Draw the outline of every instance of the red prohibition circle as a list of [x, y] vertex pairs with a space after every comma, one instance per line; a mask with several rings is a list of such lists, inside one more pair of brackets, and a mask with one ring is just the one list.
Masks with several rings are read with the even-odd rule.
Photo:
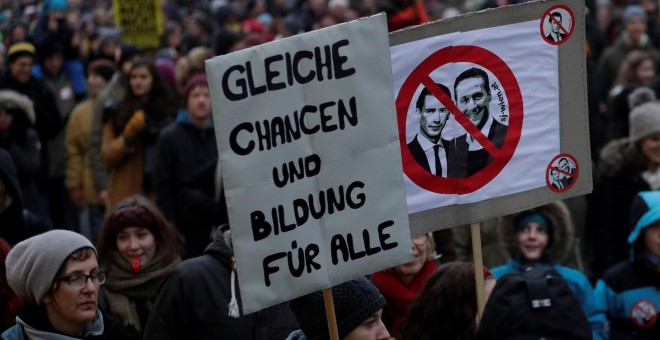
[[[658, 318], [658, 310], [654, 303], [649, 300], [645, 299], [635, 302], [630, 310], [630, 318], [633, 323], [639, 327], [644, 328], [649, 328], [655, 324]], [[651, 318], [645, 323], [641, 322], [635, 315], [635, 311], [643, 309], [642, 304], [645, 304], [650, 307], [653, 314]]]
[[[567, 41], [571, 36], [574, 30], [575, 26], [575, 18], [572, 10], [568, 6], [564, 5], [555, 5], [546, 10], [542, 16], [540, 23], [540, 33], [543, 39], [548, 43], [552, 45], [559, 45]], [[548, 39], [543, 30], [546, 19], [554, 20], [554, 18], [549, 14], [558, 9], [562, 9], [566, 11], [570, 16], [571, 21], [571, 25], [570, 30], [566, 31], [560, 23], [560, 27], [562, 31], [566, 32], [566, 37], [560, 41], [555, 41]]]
[[[433, 53], [416, 67], [404, 82], [397, 96], [396, 103], [398, 126], [404, 173], [418, 186], [432, 192], [442, 194], [465, 194], [473, 192], [483, 187], [499, 174], [512, 157], [520, 139], [523, 119], [523, 104], [522, 95], [517, 81], [513, 73], [506, 63], [495, 54], [481, 47], [480, 46], [451, 46], [443, 48]], [[415, 92], [422, 83], [429, 80], [431, 72], [448, 63], [464, 62], [476, 64], [489, 70], [498, 79], [509, 102], [509, 122], [504, 142], [493, 159], [487, 166], [471, 176], [464, 178], [445, 178], [433, 175], [416, 162], [407, 146], [406, 137], [406, 126], [407, 114]]]
[[[549, 189], [554, 192], [559, 193], [565, 192], [569, 190], [577, 181], [579, 177], [579, 165], [575, 157], [569, 154], [559, 154], [552, 159], [548, 165], [546, 171], [546, 184]], [[550, 173], [551, 169], [569, 176], [573, 177], [573, 181], [562, 189], [557, 188], [553, 186], [550, 180], [551, 176]], [[567, 158], [571, 160], [575, 166], [575, 173], [573, 174], [568, 173], [552, 165], [561, 158]]]

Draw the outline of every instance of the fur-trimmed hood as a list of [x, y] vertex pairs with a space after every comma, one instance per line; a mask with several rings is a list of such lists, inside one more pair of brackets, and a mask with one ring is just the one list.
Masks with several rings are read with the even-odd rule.
[[24, 112], [31, 124], [35, 123], [36, 119], [33, 102], [26, 96], [15, 91], [9, 90], [0, 90], [0, 107], [6, 109], [18, 109]]
[[625, 152], [629, 145], [629, 140], [627, 137], [609, 141], [602, 149], [600, 153], [600, 163], [599, 161], [600, 170], [605, 174], [612, 177], [617, 175], [628, 161], [625, 159]]
[[519, 257], [519, 249], [517, 239], [517, 231], [515, 222], [520, 215], [527, 212], [534, 211], [540, 213], [548, 219], [552, 225], [552, 230], [551, 242], [545, 250], [544, 255], [553, 263], [560, 264], [568, 256], [574, 241], [574, 226], [568, 209], [564, 203], [560, 201], [556, 201], [545, 205], [518, 213], [501, 217], [499, 225], [499, 230], [510, 254], [513, 259]]

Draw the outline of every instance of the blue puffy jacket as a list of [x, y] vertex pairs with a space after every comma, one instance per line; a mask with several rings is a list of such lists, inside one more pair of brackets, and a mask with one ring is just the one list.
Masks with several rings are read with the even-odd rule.
[[631, 250], [631, 258], [620, 262], [608, 270], [596, 284], [596, 293], [600, 303], [606, 307], [606, 313], [610, 323], [611, 334], [613, 339], [660, 339], [660, 321], [658, 320], [660, 304], [660, 274], [657, 270], [660, 266], [660, 254], [652, 254], [643, 252], [644, 230], [660, 220], [660, 192], [640, 192], [633, 201], [631, 209], [631, 217], [633, 228], [628, 240]]

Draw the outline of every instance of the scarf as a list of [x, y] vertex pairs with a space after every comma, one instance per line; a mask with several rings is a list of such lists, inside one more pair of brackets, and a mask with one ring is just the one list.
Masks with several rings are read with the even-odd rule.
[[[13, 326], [18, 328], [17, 332], [26, 334], [28, 339], [68, 340], [81, 339], [81, 337], [67, 335], [56, 330], [49, 320], [44, 308], [33, 302], [25, 306], [16, 318], [17, 325]], [[82, 338], [88, 338], [104, 335], [104, 320], [101, 312], [97, 309], [95, 318], [91, 321], [87, 322], [84, 329]], [[2, 335], [9, 335], [8, 338], [14, 338], [9, 334]]]
[[153, 260], [146, 266], [141, 269], [139, 273], [134, 273], [130, 262], [116, 251], [112, 251], [110, 255], [111, 261], [103, 291], [108, 302], [109, 309], [114, 316], [120, 319], [125, 326], [132, 326], [139, 332], [141, 332], [141, 325], [147, 320], [140, 320], [138, 309], [138, 305], [148, 311], [151, 311], [152, 306], [157, 294], [160, 284], [166, 277], [176, 266], [181, 260], [180, 256], [170, 263], [165, 263], [163, 256], [157, 253]]
[[658, 170], [652, 171], [648, 170], [641, 173], [642, 178], [647, 182], [652, 190], [656, 190], [660, 189], [660, 167]]
[[425, 284], [429, 276], [433, 273], [437, 266], [435, 260], [428, 260], [421, 269], [414, 277], [410, 285], [406, 286], [397, 278], [396, 274], [392, 269], [388, 270], [377, 272], [372, 275], [372, 280], [375, 285], [385, 297], [387, 302], [386, 309], [387, 313], [392, 319], [392, 336], [398, 336], [398, 328], [402, 320], [407, 313], [411, 303]]

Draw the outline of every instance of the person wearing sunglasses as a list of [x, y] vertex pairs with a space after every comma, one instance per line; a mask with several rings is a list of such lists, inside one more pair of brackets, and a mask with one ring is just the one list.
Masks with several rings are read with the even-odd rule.
[[18, 297], [29, 297], [32, 301], [23, 307], [16, 318], [16, 324], [1, 335], [2, 340], [29, 339], [129, 339], [138, 338], [124, 329], [117, 320], [99, 310], [98, 301], [100, 287], [105, 281], [105, 272], [98, 265], [96, 250], [89, 240], [77, 233], [65, 230], [51, 230], [20, 242], [8, 253], [6, 260], [6, 274], [9, 285]]

